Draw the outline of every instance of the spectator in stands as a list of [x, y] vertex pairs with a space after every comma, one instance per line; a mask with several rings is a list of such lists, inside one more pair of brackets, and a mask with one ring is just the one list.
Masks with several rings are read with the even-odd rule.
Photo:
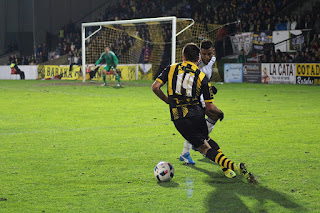
[[25, 59], [24, 55], [21, 55], [20, 59], [20, 63], [18, 64], [25, 65]]
[[268, 60], [267, 55], [263, 54], [261, 57], [260, 62], [263, 63], [268, 63]]
[[75, 50], [75, 44], [72, 42], [71, 41], [70, 49], [73, 53]]
[[[318, 35], [320, 32], [320, 16], [315, 8], [312, 14], [294, 16], [284, 13], [279, 13], [281, 10], [289, 1], [281, 0], [266, 0], [262, 1], [244, 0], [219, 1], [214, 5], [206, 1], [201, 0], [197, 1], [193, 0], [188, 0], [186, 6], [179, 10], [180, 17], [193, 17], [196, 21], [206, 24], [225, 24], [228, 22], [233, 22], [241, 19], [241, 25], [237, 28], [232, 25], [225, 27], [226, 35], [237, 33], [237, 30], [244, 32], [264, 30], [308, 29], [313, 29]], [[145, 0], [123, 0], [112, 5], [102, 12], [100, 11], [99, 20], [129, 19], [147, 17], [156, 17], [164, 13], [166, 9], [166, 0], [161, 0], [159, 4]], [[80, 29], [75, 27], [75, 24], [70, 22], [66, 27], [62, 26], [60, 30], [57, 34], [61, 42], [55, 52], [50, 48], [51, 52], [42, 45], [42, 61], [56, 58], [60, 55], [67, 54], [72, 51], [76, 58], [76, 53], [81, 47], [81, 38]], [[122, 56], [131, 47], [134, 42], [129, 38], [125, 37], [121, 37], [113, 48], [117, 53], [120, 60]], [[312, 55], [315, 55], [316, 59], [320, 58], [318, 57], [319, 42], [314, 42], [314, 46], [310, 44], [313, 51], [306, 52], [306, 59], [312, 61]], [[138, 30], [140, 37], [145, 40], [151, 40], [146, 27], [140, 27]], [[168, 33], [164, 33], [165, 41], [169, 41], [171, 33], [169, 28]], [[279, 61], [284, 61], [285, 54], [275, 58]], [[29, 57], [29, 63], [34, 63], [35, 58]], [[272, 55], [267, 55], [267, 60], [272, 61]], [[35, 49], [34, 55], [38, 58], [39, 52]], [[283, 15], [287, 21], [284, 21], [278, 14]], [[93, 32], [94, 28], [90, 30]]]
[[257, 23], [257, 22], [256, 18], [255, 21], [254, 19], [252, 23], [251, 21], [250, 27], [250, 31], [253, 32], [259, 32], [260, 31], [260, 27]]
[[10, 66], [13, 70], [14, 68], [14, 74], [19, 74], [20, 75], [20, 79], [23, 80], [25, 80], [25, 76], [24, 72], [19, 69], [17, 65], [17, 63], [13, 62], [13, 64], [12, 62]]
[[311, 63], [316, 63], [320, 61], [315, 57], [317, 56], [313, 55], [311, 57]]
[[285, 16], [284, 21], [285, 26], [286, 24], [286, 30], [290, 30], [291, 28], [291, 20], [289, 16]]
[[21, 64], [24, 65], [29, 65], [29, 57], [27, 56], [25, 56], [23, 61], [25, 61]]
[[69, 67], [69, 71], [73, 71], [72, 70], [73, 65], [75, 65], [74, 60], [74, 54], [71, 50], [68, 55], [67, 61], [68, 60], [70, 66]]
[[302, 19], [300, 15], [298, 15], [297, 18], [297, 25], [296, 29], [305, 29], [304, 25], [304, 21]]
[[245, 54], [244, 49], [241, 49], [240, 54], [239, 54], [237, 62], [240, 63], [246, 63], [247, 61], [247, 56]]
[[313, 27], [313, 22], [311, 18], [311, 15], [309, 14], [308, 13], [304, 23], [304, 28], [302, 29], [312, 29]]
[[271, 22], [269, 30], [271, 30], [271, 31], [275, 30], [277, 22], [277, 17], [275, 16], [273, 16], [271, 20]]
[[293, 63], [293, 58], [287, 53], [285, 53], [284, 56], [284, 62], [289, 63]]
[[13, 54], [12, 53], [9, 57], [8, 62], [8, 64], [15, 63], [19, 63], [17, 61], [17, 57]]
[[36, 60], [34, 56], [32, 55], [29, 61], [29, 65], [36, 65]]
[[42, 61], [44, 62], [48, 61], [48, 52], [49, 54], [48, 48], [46, 43], [45, 43], [43, 44], [42, 45]]
[[313, 39], [310, 44], [311, 46], [312, 51], [314, 48], [314, 50], [318, 50], [318, 49], [320, 46], [318, 35], [319, 34], [314, 34], [313, 37]]
[[291, 20], [290, 27], [289, 29], [294, 30], [296, 29], [297, 25], [296, 16], [292, 16], [290, 22]]
[[278, 21], [275, 27], [275, 29], [276, 31], [287, 30], [287, 26], [285, 22], [283, 21], [281, 17], [278, 17]]
[[65, 28], [63, 25], [59, 32], [59, 36], [60, 42], [62, 42], [65, 36], [64, 33], [65, 35]]
[[63, 55], [63, 47], [61, 43], [59, 43], [58, 50], [58, 55], [61, 56]]
[[311, 53], [310, 52], [306, 50], [304, 53], [304, 62], [308, 63], [311, 62]]
[[277, 62], [276, 59], [275, 55], [271, 55], [269, 62], [272, 63], [276, 63]]
[[317, 13], [316, 18], [316, 22], [315, 20], [314, 27], [313, 28], [315, 33], [320, 34], [320, 13]]
[[63, 54], [68, 54], [70, 51], [70, 45], [68, 41], [70, 41], [68, 40], [64, 42], [63, 43]]
[[74, 63], [77, 65], [81, 65], [82, 64], [81, 61], [82, 63], [81, 55], [81, 51], [77, 49], [75, 49], [74, 58]]
[[35, 44], [36, 51], [35, 49], [35, 56], [36, 60], [38, 60], [40, 53], [41, 51], [42, 53], [42, 46], [40, 43], [37, 47]]
[[187, 3], [185, 5], [185, 13], [187, 18], [191, 18], [192, 8], [191, 9], [191, 5], [188, 0]]
[[282, 53], [280, 49], [277, 49], [275, 54], [276, 58], [277, 59], [282, 57]]
[[271, 55], [276, 56], [276, 53], [274, 47], [272, 47], [269, 52], [270, 56], [273, 56]]
[[242, 21], [241, 23], [242, 27], [241, 25], [242, 29], [240, 30], [244, 32], [249, 32], [249, 27], [250, 27], [246, 21]]
[[301, 51], [297, 51], [297, 55], [296, 53], [294, 60], [295, 63], [299, 63], [303, 62], [303, 57], [301, 53]]
[[39, 54], [36, 60], [36, 64], [41, 64], [43, 61], [43, 56], [42, 52], [39, 52]]
[[320, 47], [319, 47], [315, 54], [318, 60], [320, 60]]

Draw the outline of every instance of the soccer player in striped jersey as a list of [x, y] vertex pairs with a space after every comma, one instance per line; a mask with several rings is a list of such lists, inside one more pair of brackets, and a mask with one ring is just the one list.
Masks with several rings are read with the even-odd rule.
[[[207, 39], [205, 39], [201, 41], [200, 46], [200, 52], [201, 58], [197, 65], [200, 70], [205, 73], [209, 80], [211, 79], [212, 73], [212, 67], [214, 64], [216, 60], [216, 58], [214, 54], [214, 49], [213, 45], [211, 41]], [[184, 144], [183, 151], [179, 158], [182, 162], [183, 161], [187, 164], [195, 164], [190, 155], [190, 150], [192, 146], [187, 140], [186, 140]], [[210, 134], [214, 127], [217, 120], [216, 116], [207, 113], [207, 117], [208, 116], [206, 120], [209, 134]], [[203, 108], [205, 108], [205, 104], [202, 95], [200, 98]]]
[[[164, 69], [156, 79], [152, 86], [152, 91], [163, 101], [169, 105], [170, 109], [171, 119], [179, 133], [195, 147], [200, 152], [212, 161], [229, 170], [234, 172], [236, 171], [243, 175], [249, 182], [258, 183], [252, 174], [253, 173], [248, 172], [243, 162], [238, 164], [237, 164], [227, 158], [222, 152], [218, 144], [208, 136], [208, 130], [205, 118], [205, 114], [204, 110], [200, 104], [200, 96], [203, 94], [205, 105], [205, 110], [210, 113], [217, 116], [220, 121], [223, 117], [223, 112], [212, 103], [213, 99], [213, 94], [210, 82], [206, 75], [198, 69], [196, 64], [199, 60], [199, 56], [200, 50], [197, 45], [193, 43], [188, 43], [183, 49], [183, 62], [181, 63], [173, 64]], [[168, 95], [164, 94], [161, 88], [167, 82], [167, 91]]]
[[[212, 67], [214, 64], [216, 60], [216, 58], [214, 54], [214, 49], [213, 44], [210, 40], [206, 39], [205, 39], [201, 41], [200, 46], [200, 54], [201, 58], [197, 65], [200, 70], [205, 73], [209, 80], [211, 79], [212, 73]], [[179, 157], [180, 161], [184, 161], [187, 165], [188, 164], [194, 165], [195, 163], [192, 159], [190, 154], [190, 150], [192, 146], [192, 144], [188, 141], [186, 139], [183, 147], [183, 151]], [[210, 112], [206, 111], [207, 118], [206, 121], [208, 129], [209, 134], [211, 133], [215, 125], [218, 120], [217, 116], [210, 113]], [[230, 178], [234, 178], [237, 174], [235, 172], [222, 166], [222, 170], [226, 177]], [[200, 100], [203, 108], [205, 108], [205, 103], [203, 97], [201, 95]]]

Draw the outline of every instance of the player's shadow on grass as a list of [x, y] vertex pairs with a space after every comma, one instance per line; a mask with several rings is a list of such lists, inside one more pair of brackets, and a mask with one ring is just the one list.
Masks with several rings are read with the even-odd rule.
[[158, 182], [158, 185], [162, 187], [169, 188], [174, 188], [179, 187], [179, 184], [173, 181], [168, 181], [170, 182]]
[[[207, 182], [215, 189], [209, 193], [206, 199], [207, 213], [218, 212], [268, 212], [272, 209], [279, 206], [285, 210], [292, 212], [306, 212], [306, 209], [293, 201], [286, 195], [282, 193], [277, 192], [266, 187], [259, 185], [254, 185], [246, 182], [240, 177], [235, 178], [231, 179], [226, 178], [222, 173], [211, 172], [207, 170], [197, 167], [190, 167], [198, 171], [208, 174], [211, 179]], [[251, 204], [248, 206], [242, 201], [247, 200], [245, 201]]]

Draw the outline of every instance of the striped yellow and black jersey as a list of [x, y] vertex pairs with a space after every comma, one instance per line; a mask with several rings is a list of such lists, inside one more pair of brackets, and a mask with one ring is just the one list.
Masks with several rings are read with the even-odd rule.
[[208, 79], [204, 73], [200, 71], [196, 65], [192, 62], [184, 61], [183, 63], [179, 63], [171, 65], [164, 69], [157, 78], [156, 80], [163, 84], [167, 83], [167, 88], [171, 117], [172, 120], [175, 120], [186, 117], [199, 116], [204, 116], [204, 112], [200, 104], [200, 95], [203, 94], [204, 100], [206, 102], [213, 102], [213, 94], [210, 83]]

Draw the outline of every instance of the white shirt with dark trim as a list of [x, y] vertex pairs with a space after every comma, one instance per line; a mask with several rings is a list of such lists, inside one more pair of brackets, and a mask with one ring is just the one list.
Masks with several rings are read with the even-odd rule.
[[[200, 58], [200, 60], [197, 65], [200, 70], [200, 71], [204, 72], [209, 80], [210, 81], [212, 74], [213, 70], [212, 72], [212, 67], [216, 60], [216, 58], [217, 57], [213, 56], [212, 57], [208, 64], [206, 66], [204, 63]], [[203, 95], [200, 96], [200, 101], [202, 105], [203, 108], [205, 108], [205, 103], [203, 97]]]
[[212, 57], [208, 64], [206, 66], [202, 60], [199, 61], [197, 65], [200, 70], [205, 73], [209, 80], [211, 79], [212, 74], [213, 70], [212, 72], [212, 67], [216, 60], [216, 58], [217, 57], [213, 56]]

